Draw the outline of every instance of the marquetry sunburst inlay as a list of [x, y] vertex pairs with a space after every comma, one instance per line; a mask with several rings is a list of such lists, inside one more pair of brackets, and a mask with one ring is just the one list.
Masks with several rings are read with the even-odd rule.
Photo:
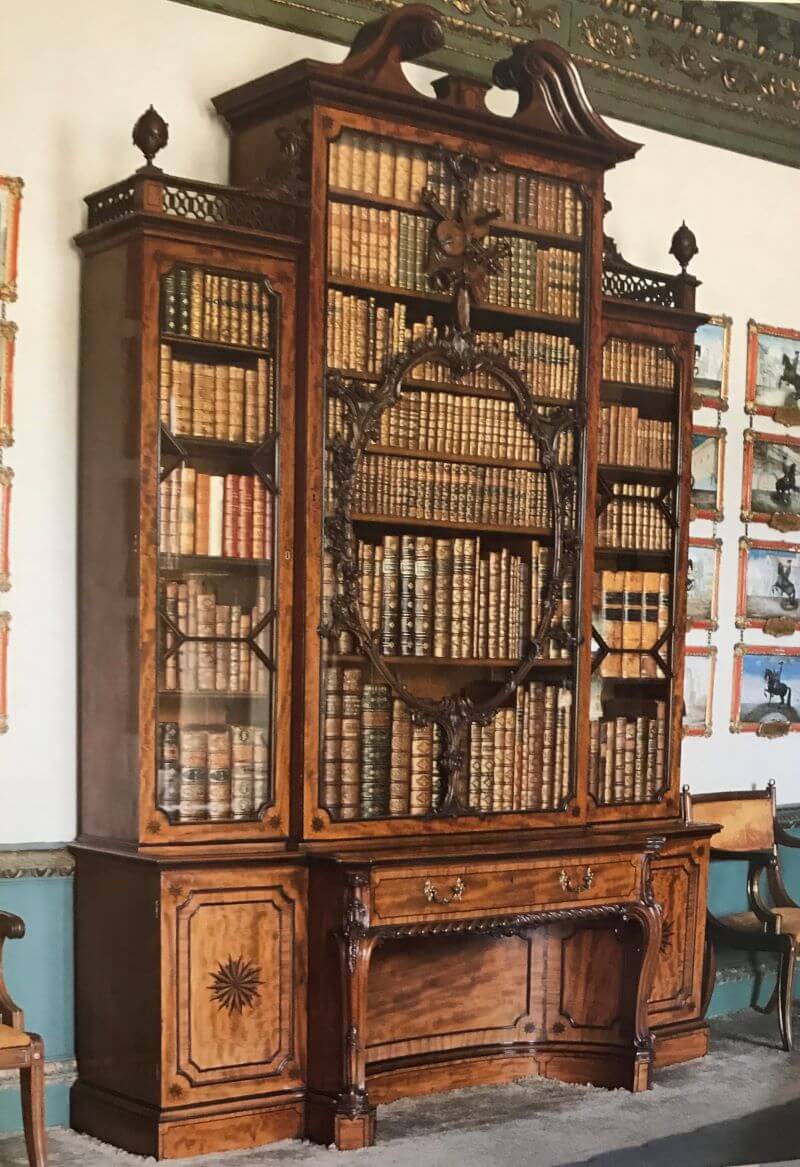
[[216, 971], [212, 974], [209, 989], [212, 997], [217, 1003], [220, 1009], [225, 1009], [230, 1015], [243, 1013], [245, 1009], [252, 1008], [260, 995], [259, 986], [263, 983], [260, 978], [260, 967], [240, 956], [237, 958], [229, 957], [226, 962], [220, 963]]

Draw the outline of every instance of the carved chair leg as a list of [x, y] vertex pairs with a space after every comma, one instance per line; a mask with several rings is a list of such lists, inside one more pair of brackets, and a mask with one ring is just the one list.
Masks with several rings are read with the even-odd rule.
[[22, 1108], [25, 1139], [30, 1167], [46, 1167], [47, 1159], [45, 1127], [44, 1090], [44, 1046], [41, 1038], [36, 1035], [31, 1035], [31, 1065], [20, 1070]]
[[704, 959], [702, 979], [701, 1017], [705, 1017], [709, 1007], [714, 988], [717, 968], [717, 952], [712, 936], [706, 931]]
[[792, 1005], [795, 964], [795, 945], [793, 937], [786, 937], [788, 943], [780, 958], [778, 977], [777, 992], [778, 1020], [784, 1050], [788, 1052], [792, 1051]]

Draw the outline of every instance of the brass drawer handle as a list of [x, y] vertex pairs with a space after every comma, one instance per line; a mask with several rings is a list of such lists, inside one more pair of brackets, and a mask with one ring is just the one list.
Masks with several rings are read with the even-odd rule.
[[594, 872], [592, 868], [587, 866], [583, 877], [578, 884], [573, 884], [566, 870], [562, 868], [559, 878], [559, 882], [563, 891], [573, 893], [578, 895], [585, 891], [589, 890], [592, 886], [594, 878]]
[[447, 896], [440, 896], [435, 886], [430, 878], [426, 879], [423, 890], [424, 896], [428, 903], [442, 905], [447, 905], [454, 901], [460, 901], [466, 889], [466, 885], [460, 876], [456, 878], [451, 890], [451, 894]]

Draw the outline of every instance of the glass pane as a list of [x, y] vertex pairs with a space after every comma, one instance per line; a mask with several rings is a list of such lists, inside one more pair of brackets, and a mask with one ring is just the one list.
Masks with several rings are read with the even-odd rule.
[[273, 801], [273, 724], [277, 605], [275, 542], [278, 441], [275, 374], [278, 301], [263, 279], [179, 266], [162, 280], [163, 328], [160, 356], [160, 452], [158, 641], [158, 805], [174, 823], [241, 821], [258, 818]]

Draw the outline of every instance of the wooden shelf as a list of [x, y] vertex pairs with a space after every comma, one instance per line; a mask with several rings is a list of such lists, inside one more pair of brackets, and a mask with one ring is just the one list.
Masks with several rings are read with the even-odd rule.
[[436, 531], [461, 531], [469, 534], [478, 533], [489, 533], [516, 537], [553, 538], [553, 527], [541, 527], [504, 526], [466, 521], [426, 519], [387, 515], [376, 515], [358, 512], [351, 514], [352, 522], [356, 524], [392, 528], [409, 528]]
[[[490, 669], [513, 668], [520, 664], [521, 656], [510, 658], [446, 658], [430, 656], [418, 656], [410, 655], [382, 655], [382, 660], [393, 666], [412, 666], [431, 668], [459, 668]], [[358, 654], [332, 654], [329, 659], [331, 663], [369, 666], [371, 662], [365, 657]], [[572, 658], [566, 659], [538, 659], [533, 666], [534, 670], [543, 668], [552, 669], [560, 669], [571, 668], [575, 662]]]
[[[328, 284], [349, 291], [389, 298], [393, 301], [402, 300], [420, 304], [429, 308], [441, 305], [454, 306], [453, 297], [445, 294], [419, 291], [363, 281], [340, 276], [328, 276]], [[473, 313], [485, 316], [501, 316], [528, 324], [534, 324], [544, 331], [581, 334], [584, 322], [578, 317], [568, 317], [482, 302], [472, 305]]]
[[612, 548], [596, 546], [595, 551], [595, 558], [609, 560], [625, 559], [641, 561], [645, 563], [660, 563], [671, 564], [673, 557], [673, 549], [660, 550], [629, 548]]
[[[329, 198], [334, 201], [379, 208], [392, 209], [409, 212], [425, 218], [432, 224], [436, 221], [426, 206], [421, 201], [403, 200], [362, 191], [336, 187], [328, 187]], [[548, 246], [556, 246], [571, 250], [579, 251], [583, 249], [584, 237], [542, 230], [536, 227], [501, 219], [491, 222], [489, 229], [491, 234], [516, 235], [529, 238]]]
[[210, 572], [215, 568], [223, 568], [236, 571], [251, 571], [255, 569], [264, 574], [266, 568], [271, 571], [273, 563], [272, 559], [251, 559], [235, 557], [184, 555], [166, 553], [162, 552], [159, 556], [159, 564], [161, 573], [186, 571], [192, 568], [199, 570], [206, 568]]
[[677, 476], [673, 470], [620, 465], [598, 464], [598, 474], [610, 481], [617, 482], [629, 482], [633, 484], [645, 483], [660, 484], [672, 484], [677, 481]]
[[542, 463], [533, 461], [522, 461], [484, 456], [470, 455], [464, 455], [398, 447], [371, 444], [366, 447], [367, 454], [409, 458], [421, 460], [432, 460], [438, 462], [516, 469], [543, 470]]
[[[410, 378], [403, 381], [403, 389], [410, 391], [426, 391], [439, 392], [462, 396], [485, 398], [506, 401], [511, 400], [510, 395], [502, 390], [495, 390], [451, 382], [441, 382], [416, 378]], [[329, 372], [338, 372], [343, 378], [360, 381], [369, 384], [380, 384], [382, 376], [349, 369], [330, 369]], [[537, 404], [572, 407], [578, 402], [575, 397], [563, 397], [531, 394]]]
[[603, 379], [601, 382], [601, 397], [603, 389], [621, 390], [626, 392], [635, 391], [646, 393], [654, 393], [671, 396], [677, 398], [677, 392], [673, 385], [669, 387], [631, 382], [609, 380]]
[[214, 353], [230, 355], [237, 354], [246, 356], [265, 357], [273, 356], [271, 348], [266, 348], [209, 340], [192, 336], [164, 331], [162, 330], [160, 337], [162, 342], [198, 350], [204, 350]]
[[[225, 439], [204, 437], [167, 431], [170, 438], [176, 443], [184, 447], [191, 452], [214, 452], [246, 455], [253, 454], [269, 446], [276, 435], [270, 434], [256, 442], [244, 442]], [[170, 456], [170, 449], [162, 449], [162, 455]]]
[[264, 693], [254, 692], [231, 692], [211, 690], [186, 691], [159, 689], [159, 700], [171, 698], [182, 700], [191, 700], [196, 701], [201, 700], [224, 701], [251, 701], [259, 699], [272, 700], [269, 692]]

